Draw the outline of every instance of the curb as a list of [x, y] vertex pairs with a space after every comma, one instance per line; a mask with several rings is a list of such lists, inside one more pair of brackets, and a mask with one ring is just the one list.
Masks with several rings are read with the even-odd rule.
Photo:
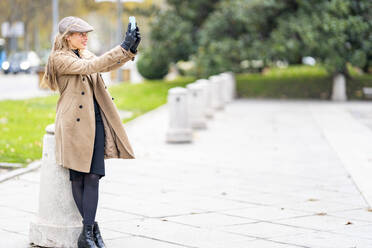
[[7, 180], [11, 179], [15, 177], [32, 171], [38, 169], [41, 165], [41, 159], [39, 160], [37, 160], [31, 163], [25, 168], [16, 169], [6, 173], [2, 175], [0, 175], [0, 183], [1, 183]]

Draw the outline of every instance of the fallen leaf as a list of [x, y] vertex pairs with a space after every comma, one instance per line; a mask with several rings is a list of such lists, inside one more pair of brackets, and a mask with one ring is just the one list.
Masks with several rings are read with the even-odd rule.
[[320, 199], [313, 198], [309, 198], [308, 201], [318, 201]]

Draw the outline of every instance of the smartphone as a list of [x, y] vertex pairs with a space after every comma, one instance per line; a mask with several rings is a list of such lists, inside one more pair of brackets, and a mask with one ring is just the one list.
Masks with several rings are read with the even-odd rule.
[[136, 20], [134, 16], [130, 16], [129, 19], [130, 24], [131, 22], [131, 30], [137, 29], [136, 28]]

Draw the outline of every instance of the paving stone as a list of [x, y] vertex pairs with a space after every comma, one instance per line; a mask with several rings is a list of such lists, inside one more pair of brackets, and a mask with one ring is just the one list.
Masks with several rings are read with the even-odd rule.
[[309, 230], [291, 226], [266, 222], [261, 222], [257, 223], [253, 223], [236, 225], [218, 228], [221, 230], [227, 231], [229, 232], [247, 235], [258, 238], [269, 238], [273, 237], [284, 236], [309, 232]]
[[300, 211], [292, 210], [279, 207], [263, 206], [252, 207], [243, 209], [224, 211], [220, 212], [222, 213], [229, 214], [229, 215], [250, 218], [250, 219], [260, 221], [260, 220], [271, 221], [283, 219], [287, 219], [297, 217], [309, 215], [309, 213], [304, 212]]
[[335, 202], [327, 201], [324, 200], [320, 201], [307, 201], [299, 202], [296, 204], [289, 203], [285, 203], [281, 204], [282, 207], [290, 209], [302, 211], [306, 211], [310, 213], [330, 213], [338, 211], [352, 210], [355, 209], [365, 206], [365, 205], [360, 206], [359, 204], [352, 205], [350, 205], [354, 203], [343, 204]]
[[274, 221], [277, 223], [289, 225], [294, 226], [316, 230], [320, 230], [327, 231], [344, 228], [349, 229], [355, 226], [362, 226], [368, 224], [368, 222], [353, 220], [348, 218], [336, 217], [325, 215], [310, 215], [312, 216], [307, 216], [288, 219]]
[[[104, 222], [108, 222], [118, 220], [123, 220], [121, 221], [136, 219], [141, 218], [140, 216], [126, 213], [124, 212], [106, 208], [104, 207], [98, 207], [96, 215], [96, 220], [100, 223]], [[102, 200], [101, 202], [98, 203], [102, 203]]]
[[132, 236], [128, 234], [126, 234], [112, 230], [108, 230], [108, 229], [101, 228], [101, 222], [99, 222], [100, 231], [102, 236], [103, 238], [104, 236], [104, 241], [106, 244], [106, 241], [120, 239], [125, 239]]
[[274, 241], [258, 239], [256, 240], [250, 241], [245, 244], [246, 245], [245, 247], [270, 248], [286, 248], [303, 247], [287, 243]]
[[0, 230], [26, 235], [28, 236], [29, 230], [29, 223], [34, 220], [35, 217], [32, 215], [28, 215], [30, 216], [23, 216], [8, 218], [4, 218], [0, 220]]
[[201, 213], [199, 214], [194, 214], [171, 217], [163, 218], [169, 221], [174, 222], [191, 225], [193, 226], [210, 228], [222, 226], [226, 226], [238, 224], [257, 222], [254, 220], [242, 217], [236, 217], [222, 214], [218, 213]]
[[146, 237], [156, 239], [194, 247], [225, 247], [229, 245], [229, 243], [250, 241], [255, 238], [246, 237], [242, 235], [233, 234], [221, 231], [190, 226], [157, 219], [151, 219], [145, 218], [141, 220], [124, 221], [108, 222], [102, 223], [103, 228], [104, 228], [121, 232], [128, 234], [146, 236]]
[[16, 233], [12, 232], [4, 231], [0, 229], [0, 247], [4, 247], [4, 248], [8, 247], [11, 248], [26, 248], [30, 247], [30, 245], [28, 239], [28, 235]]
[[372, 222], [372, 211], [367, 211], [370, 209], [368, 208], [359, 208], [361, 209], [356, 209], [344, 211], [333, 212], [329, 215], [333, 216], [345, 218], [349, 218], [351, 220], [357, 220], [367, 222]]
[[334, 229], [331, 231], [332, 233], [343, 234], [350, 236], [353, 236], [353, 239], [356, 240], [359, 238], [367, 239], [372, 241], [372, 234], [371, 236], [372, 229], [372, 225], [368, 224], [370, 225], [362, 225], [338, 228], [339, 229]]
[[271, 238], [271, 240], [276, 241], [287, 242], [292, 244], [301, 245], [305, 247], [329, 248], [368, 248], [372, 247], [372, 240], [363, 239], [345, 235], [329, 233], [325, 232], [315, 232], [311, 233], [308, 233], [300, 235], [296, 235], [284, 237]]
[[105, 244], [109, 247], [141, 247], [162, 248], [175, 248], [188, 247], [177, 244], [174, 244], [164, 241], [148, 238], [139, 237], [135, 237], [129, 236], [131, 237], [123, 238], [113, 239], [105, 241]]

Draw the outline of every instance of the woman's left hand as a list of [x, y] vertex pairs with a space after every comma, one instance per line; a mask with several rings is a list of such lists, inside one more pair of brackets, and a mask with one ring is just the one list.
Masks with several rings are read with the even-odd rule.
[[135, 34], [136, 40], [134, 44], [130, 49], [132, 53], [136, 53], [137, 52], [137, 48], [141, 40], [141, 38], [138, 26], [136, 24], [136, 32]]

